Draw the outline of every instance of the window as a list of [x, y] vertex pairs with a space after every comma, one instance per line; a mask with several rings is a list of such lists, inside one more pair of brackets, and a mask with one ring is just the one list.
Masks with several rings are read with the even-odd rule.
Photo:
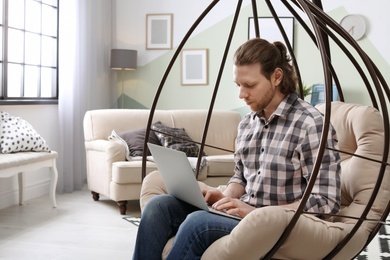
[[0, 72], [0, 80], [1, 84], [0, 93], [0, 104], [6, 104], [45, 103], [57, 103], [58, 95], [58, 0], [0, 0], [0, 38]]

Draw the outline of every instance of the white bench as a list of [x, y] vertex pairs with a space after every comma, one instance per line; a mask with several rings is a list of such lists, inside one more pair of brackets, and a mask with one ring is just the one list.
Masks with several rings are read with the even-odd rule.
[[19, 190], [19, 204], [22, 205], [24, 201], [24, 173], [27, 171], [31, 171], [46, 167], [50, 168], [51, 175], [50, 190], [49, 189], [50, 198], [53, 208], [57, 206], [56, 200], [55, 193], [58, 177], [58, 172], [56, 166], [56, 160], [58, 156], [58, 152], [52, 151], [50, 152], [22, 152], [6, 154], [0, 154], [0, 178], [6, 178], [11, 177], [18, 174]]

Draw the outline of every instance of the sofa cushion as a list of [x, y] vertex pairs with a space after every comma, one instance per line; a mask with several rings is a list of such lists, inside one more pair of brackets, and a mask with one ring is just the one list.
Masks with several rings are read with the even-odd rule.
[[228, 176], [229, 177], [233, 176], [234, 172], [235, 163], [234, 162], [234, 156], [233, 154], [230, 154], [226, 155], [217, 155], [207, 156], [207, 176], [213, 177], [217, 177], [220, 176], [224, 177]]
[[[128, 161], [120, 161], [112, 163], [112, 181], [119, 184], [141, 184], [142, 182], [141, 174], [142, 164], [142, 157], [136, 157], [136, 160]], [[157, 171], [157, 167], [151, 156], [148, 155], [146, 165], [146, 175], [153, 171]], [[201, 165], [201, 170], [198, 176], [198, 180], [206, 180], [207, 176], [206, 164], [206, 159]], [[196, 162], [197, 158], [189, 158], [191, 166], [194, 168], [196, 166]]]
[[[142, 165], [142, 160], [138, 160], [140, 161], [122, 161], [114, 162], [112, 165], [112, 181], [119, 184], [138, 184], [142, 183], [141, 171]], [[147, 174], [158, 169], [154, 162], [148, 161], [146, 163], [146, 174]]]
[[199, 148], [193, 141], [186, 132], [184, 128], [179, 128], [169, 127], [165, 125], [164, 126], [161, 122], [157, 122], [151, 126], [151, 130], [155, 130], [155, 134], [160, 141], [161, 145], [165, 147], [181, 151], [185, 153], [189, 157], [197, 157], [199, 152]]

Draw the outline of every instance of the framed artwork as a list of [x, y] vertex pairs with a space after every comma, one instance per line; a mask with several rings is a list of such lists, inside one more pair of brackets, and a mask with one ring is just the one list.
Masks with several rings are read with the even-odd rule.
[[146, 49], [150, 50], [154, 49], [157, 50], [172, 49], [172, 27], [173, 14], [147, 14], [146, 19], [146, 26], [147, 30], [146, 35]]
[[[286, 43], [283, 38], [281, 33], [273, 17], [258, 17], [259, 28], [260, 34], [260, 38], [266, 39], [270, 42], [278, 41], [283, 42], [286, 46]], [[294, 17], [279, 17], [281, 23], [287, 35], [287, 37], [293, 49], [294, 47]], [[248, 23], [248, 40], [256, 37], [254, 22], [254, 18], [249, 16]]]
[[208, 85], [208, 49], [184, 49], [181, 53], [181, 85]]

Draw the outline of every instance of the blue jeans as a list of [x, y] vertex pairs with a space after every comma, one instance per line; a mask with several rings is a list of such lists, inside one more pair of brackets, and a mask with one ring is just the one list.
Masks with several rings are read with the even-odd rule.
[[203, 253], [213, 242], [222, 237], [229, 234], [234, 227], [239, 223], [239, 221], [207, 212], [181, 201], [170, 195], [159, 195], [150, 200], [143, 211], [135, 245], [133, 258], [134, 260], [149, 259], [147, 260], [161, 259], [162, 252], [166, 243], [171, 237], [176, 236], [174, 243], [167, 259], [200, 259]]

